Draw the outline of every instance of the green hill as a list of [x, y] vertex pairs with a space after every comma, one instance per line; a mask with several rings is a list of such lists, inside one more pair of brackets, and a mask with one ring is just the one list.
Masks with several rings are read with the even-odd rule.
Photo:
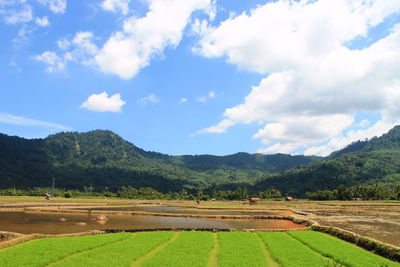
[[159, 153], [145, 151], [126, 141], [111, 131], [97, 130], [85, 133], [70, 132], [55, 134], [43, 139], [27, 139], [0, 134], [0, 188], [19, 188], [42, 187], [50, 186], [54, 177], [56, 183], [56, 187], [70, 189], [81, 189], [85, 186], [92, 185], [95, 190], [101, 190], [105, 187], [115, 190], [121, 186], [128, 185], [135, 187], [151, 187], [162, 192], [171, 191], [177, 191], [183, 188], [190, 189], [198, 189], [220, 184], [234, 184], [238, 183], [253, 184], [267, 173], [273, 173], [283, 171], [296, 166], [316, 161], [318, 157], [293, 156], [281, 154], [270, 155], [239, 153], [227, 156], [199, 155], [171, 156]]
[[375, 137], [369, 140], [355, 142], [344, 148], [331, 154], [327, 159], [304, 166], [300, 166], [290, 170], [284, 171], [278, 174], [268, 175], [254, 186], [254, 190], [272, 187], [276, 188], [290, 195], [303, 196], [306, 192], [310, 192], [318, 190], [334, 189], [342, 185], [349, 186], [375, 184], [377, 183], [387, 187], [392, 187], [400, 183], [400, 126], [396, 126], [386, 134], [379, 138]]

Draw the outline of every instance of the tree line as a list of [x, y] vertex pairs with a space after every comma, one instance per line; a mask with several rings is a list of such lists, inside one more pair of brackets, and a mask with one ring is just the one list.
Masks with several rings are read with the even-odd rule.
[[245, 200], [251, 197], [256, 197], [264, 199], [271, 198], [278, 198], [282, 197], [282, 193], [278, 190], [273, 188], [269, 188], [263, 191], [257, 192], [249, 192], [246, 187], [238, 187], [234, 190], [191, 190], [181, 189], [180, 191], [163, 193], [158, 191], [154, 188], [148, 187], [135, 188], [131, 186], [121, 186], [117, 191], [113, 191], [106, 187], [101, 191], [94, 191], [93, 186], [84, 186], [82, 190], [68, 190], [56, 188], [42, 187], [37, 187], [30, 189], [19, 189], [13, 188], [0, 190], [0, 195], [5, 196], [44, 196], [47, 194], [57, 197], [64, 197], [68, 198], [73, 197], [115, 197], [131, 199], [146, 199], [150, 200], [154, 199], [173, 200], [199, 200], [203, 201], [210, 200]]
[[333, 190], [319, 190], [312, 192], [307, 192], [305, 197], [311, 200], [400, 200], [400, 184], [396, 186], [389, 188], [384, 187], [378, 184], [373, 185], [360, 185], [348, 187], [342, 185], [337, 188]]

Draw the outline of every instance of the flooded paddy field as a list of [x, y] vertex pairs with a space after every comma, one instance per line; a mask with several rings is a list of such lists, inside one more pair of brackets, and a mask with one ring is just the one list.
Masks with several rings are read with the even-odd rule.
[[316, 221], [322, 225], [338, 227], [355, 233], [359, 235], [368, 237], [390, 244], [400, 247], [400, 202], [396, 201], [386, 202], [388, 201], [331, 201], [333, 202], [301, 203], [296, 204], [296, 209], [301, 210], [305, 212], [310, 213], [307, 217]]
[[291, 214], [291, 211], [281, 212], [277, 211], [257, 210], [250, 210], [220, 209], [214, 209], [198, 208], [200, 209], [193, 208], [189, 208], [174, 206], [133, 206], [111, 207], [106, 207], [98, 206], [100, 207], [80, 208], [72, 208], [75, 210], [103, 211], [133, 211], [144, 212], [157, 213], [178, 214], [182, 215], [185, 214], [189, 214], [193, 215], [197, 214], [202, 215], [251, 215], [268, 215], [287, 214]]
[[120, 215], [107, 215], [107, 221], [99, 220], [97, 215], [85, 214], [80, 214], [48, 213], [42, 212], [38, 213], [26, 212], [0, 212], [0, 230], [28, 234], [32, 233], [53, 234], [60, 234], [82, 232], [92, 230], [123, 230], [146, 229], [175, 228], [194, 228], [199, 229], [203, 228], [212, 229], [231, 229], [235, 230], [252, 229], [285, 229], [289, 230], [298, 229], [304, 229], [305, 226], [296, 224], [288, 220], [234, 219], [221, 219], [199, 218], [152, 216]]
[[[82, 232], [90, 230], [117, 229], [146, 229], [169, 228], [209, 228], [242, 230], [247, 229], [292, 229], [305, 227], [288, 220], [254, 219], [258, 216], [295, 216], [316, 221], [322, 225], [337, 227], [396, 246], [400, 247], [400, 201], [394, 201], [264, 201], [260, 201], [255, 205], [251, 206], [242, 201], [204, 201], [198, 205], [193, 201], [138, 200], [116, 199], [75, 199], [53, 198], [49, 201], [32, 197], [8, 198], [0, 197], [0, 231], [9, 231], [23, 233], [46, 233], [50, 234]], [[95, 219], [102, 214], [106, 215], [109, 221], [99, 221]], [[244, 218], [235, 219], [240, 216]]]

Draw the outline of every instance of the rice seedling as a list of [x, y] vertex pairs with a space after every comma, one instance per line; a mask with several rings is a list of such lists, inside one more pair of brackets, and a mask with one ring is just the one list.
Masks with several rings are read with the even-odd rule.
[[301, 266], [314, 267], [329, 266], [330, 264], [328, 259], [317, 253], [309, 248], [298, 241], [289, 236], [283, 232], [259, 232], [258, 234], [265, 244], [269, 251], [272, 257], [279, 263], [283, 266], [288, 267], [297, 267]]
[[152, 257], [143, 262], [142, 266], [174, 266], [178, 267], [180, 266], [185, 267], [206, 266], [208, 262], [210, 253], [214, 246], [213, 237], [213, 233], [209, 232], [181, 232], [176, 240], [171, 243], [166, 247]]
[[217, 256], [218, 260], [218, 266], [266, 266], [267, 262], [261, 246], [260, 245], [257, 237], [254, 233], [244, 232], [219, 232], [218, 235], [219, 244], [220, 248]]
[[396, 263], [367, 251], [354, 245], [331, 236], [326, 234], [312, 231], [297, 232], [293, 231], [294, 232], [288, 232], [289, 235], [295, 238], [306, 245], [325, 256], [344, 263], [345, 265], [350, 266], [376, 267], [379, 266], [400, 266], [400, 264]]
[[110, 234], [70, 237], [48, 238], [34, 240], [11, 247], [0, 251], [0, 265], [3, 267], [40, 266], [45, 266], [50, 263], [68, 256], [69, 255], [97, 247], [116, 242], [129, 238], [133, 234], [127, 233], [121, 233], [119, 234]]
[[59, 266], [112, 266], [114, 267], [131, 266], [133, 262], [154, 249], [161, 244], [169, 240], [173, 236], [173, 232], [143, 232], [132, 235], [131, 237], [119, 242], [93, 249], [87, 252], [79, 253], [75, 256], [74, 255], [50, 265], [54, 267]]

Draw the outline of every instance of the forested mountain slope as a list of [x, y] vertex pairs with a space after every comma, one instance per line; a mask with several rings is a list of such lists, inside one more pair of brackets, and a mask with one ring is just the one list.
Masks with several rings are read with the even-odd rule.
[[293, 156], [281, 154], [270, 155], [239, 153], [227, 156], [200, 155], [192, 156], [171, 156], [159, 153], [145, 151], [126, 141], [111, 131], [97, 130], [85, 133], [69, 132], [52, 135], [44, 139], [30, 139], [0, 135], [0, 188], [7, 188], [14, 187], [21, 188], [50, 186], [54, 177], [56, 183], [56, 187], [78, 189], [91, 185], [97, 190], [101, 190], [106, 186], [113, 190], [125, 185], [130, 185], [134, 187], [152, 187], [160, 191], [176, 191], [184, 188], [191, 189], [206, 188], [212, 185], [238, 183], [252, 184], [267, 173], [273, 173], [285, 170], [301, 164], [306, 164], [318, 160], [318, 157]]
[[263, 189], [269, 187], [274, 187], [289, 195], [304, 196], [304, 192], [310, 192], [318, 190], [333, 189], [341, 185], [350, 186], [361, 184], [372, 184], [377, 183], [388, 186], [392, 186], [400, 184], [400, 127], [397, 126], [379, 138], [375, 137], [369, 140], [355, 142], [343, 149], [331, 154], [328, 159], [302, 166], [273, 175], [268, 175], [254, 186], [253, 190]]

